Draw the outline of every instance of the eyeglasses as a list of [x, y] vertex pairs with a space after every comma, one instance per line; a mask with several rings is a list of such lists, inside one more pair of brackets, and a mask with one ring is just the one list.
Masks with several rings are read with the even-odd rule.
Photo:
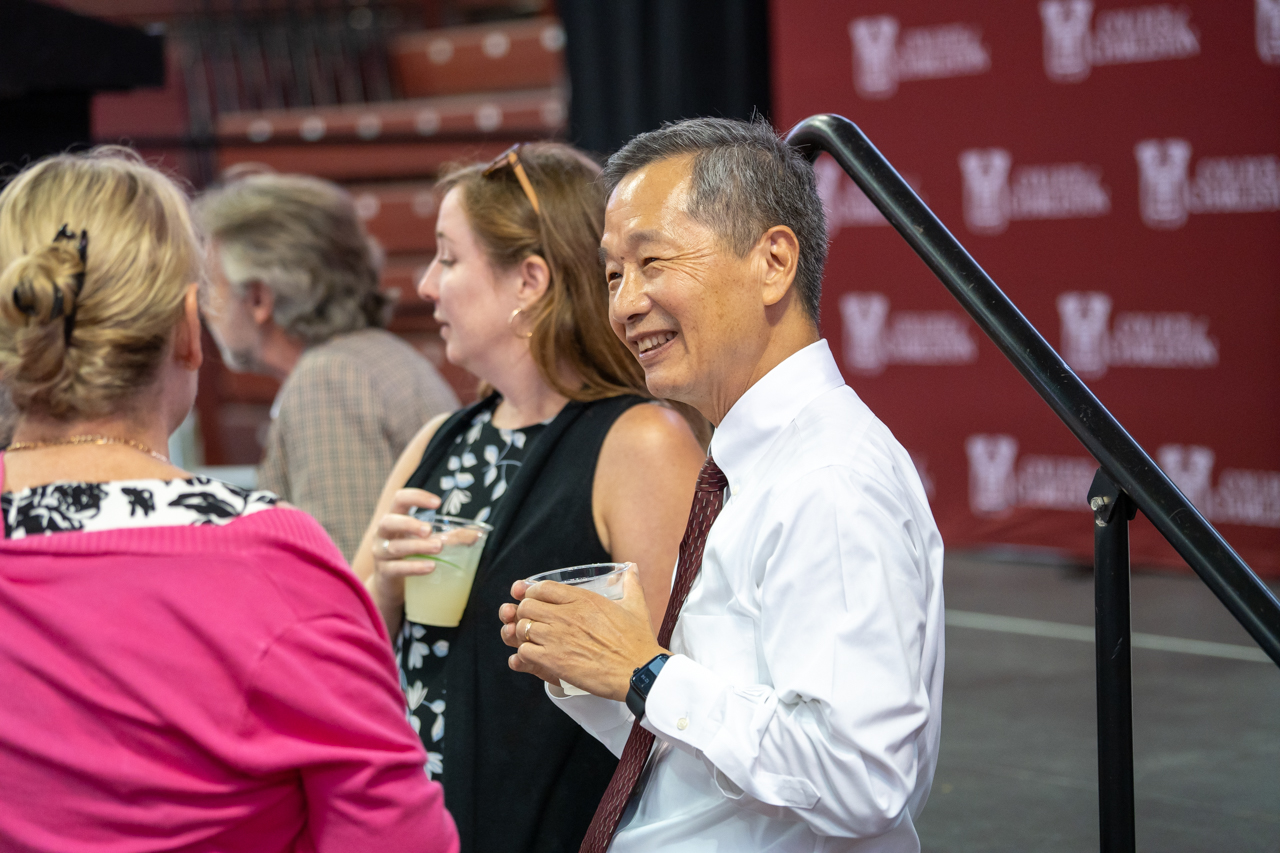
[[536, 214], [540, 216], [540, 205], [535, 191], [525, 169], [518, 158], [518, 152], [524, 143], [517, 143], [494, 159], [481, 173], [485, 178], [505, 167], [510, 166], [532, 206]]

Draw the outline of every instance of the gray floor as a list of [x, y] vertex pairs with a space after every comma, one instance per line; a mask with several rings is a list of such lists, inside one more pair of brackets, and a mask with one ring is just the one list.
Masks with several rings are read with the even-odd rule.
[[[1098, 851], [1093, 646], [1087, 642], [948, 625], [942, 750], [932, 794], [917, 827], [927, 853]], [[1270, 663], [1137, 648], [1133, 654], [1137, 846], [1141, 852], [1280, 853], [1280, 669]], [[947, 559], [945, 586], [948, 610], [1093, 626], [1093, 576], [1086, 570], [958, 556]], [[1197, 577], [1139, 572], [1133, 579], [1133, 631], [1257, 648]]]

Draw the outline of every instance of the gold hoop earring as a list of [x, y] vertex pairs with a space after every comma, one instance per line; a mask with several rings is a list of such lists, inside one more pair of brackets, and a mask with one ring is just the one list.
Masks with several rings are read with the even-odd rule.
[[531, 338], [533, 333], [531, 330], [521, 335], [515, 329], [514, 322], [523, 309], [521, 308], [515, 308], [511, 314], [508, 321], [508, 325], [515, 334], [526, 339]]

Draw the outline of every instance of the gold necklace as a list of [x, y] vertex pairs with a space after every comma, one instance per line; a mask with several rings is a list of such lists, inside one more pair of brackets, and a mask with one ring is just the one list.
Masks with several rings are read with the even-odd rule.
[[167, 457], [152, 450], [146, 445], [131, 439], [99, 435], [75, 435], [62, 440], [54, 441], [14, 442], [7, 447], [8, 452], [72, 445], [106, 445], [111, 444], [127, 446], [147, 454], [159, 461], [168, 465], [170, 461]]

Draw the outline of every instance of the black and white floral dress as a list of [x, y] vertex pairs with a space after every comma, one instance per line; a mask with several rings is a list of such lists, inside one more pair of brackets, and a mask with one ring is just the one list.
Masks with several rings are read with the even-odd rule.
[[89, 532], [131, 528], [225, 524], [238, 518], [275, 506], [279, 499], [272, 492], [248, 490], [204, 476], [181, 480], [140, 479], [101, 483], [59, 482], [0, 494], [0, 511], [5, 539], [18, 539], [30, 536], [74, 531]]
[[[486, 409], [476, 414], [467, 430], [458, 436], [442, 462], [431, 474], [424, 488], [440, 496], [442, 502], [438, 514], [482, 521], [489, 520], [521, 465], [531, 442], [546, 426], [539, 424], [514, 430], [497, 428], [492, 423], [492, 410]], [[397, 637], [396, 648], [401, 686], [406, 698], [410, 722], [418, 733], [428, 753], [427, 774], [432, 778], [443, 782], [443, 747], [446, 703], [445, 658], [458, 629], [417, 624], [406, 619]]]

